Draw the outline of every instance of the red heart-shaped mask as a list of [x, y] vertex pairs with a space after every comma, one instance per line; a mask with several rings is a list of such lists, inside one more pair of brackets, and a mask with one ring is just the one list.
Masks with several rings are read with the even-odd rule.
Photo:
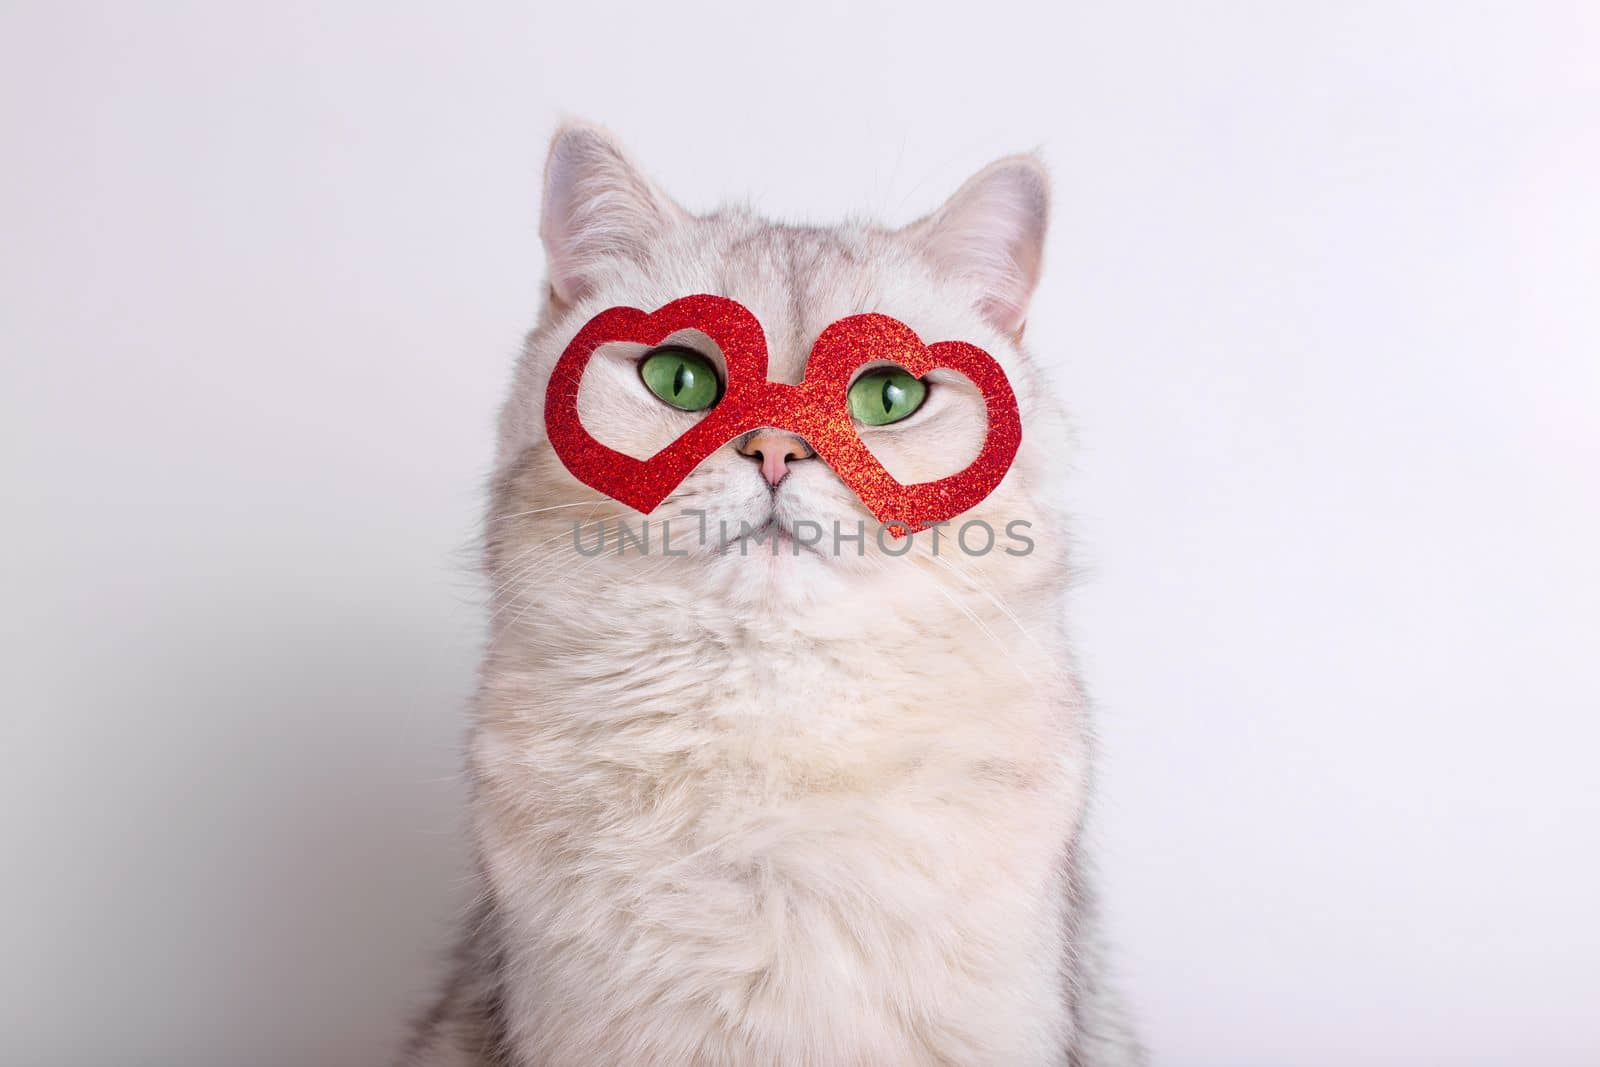
[[[983, 500], [1004, 477], [1021, 442], [1020, 416], [1015, 396], [1000, 366], [987, 352], [969, 343], [948, 340], [925, 345], [906, 324], [877, 313], [852, 315], [830, 324], [815, 341], [800, 384], [768, 382], [765, 335], [753, 314], [734, 300], [709, 294], [680, 297], [649, 314], [633, 307], [612, 307], [591, 318], [566, 348], [549, 379], [545, 408], [547, 433], [555, 452], [575, 478], [642, 513], [651, 513], [711, 452], [750, 430], [768, 426], [798, 434], [832, 468], [880, 522], [918, 531], [952, 518]], [[578, 412], [578, 386], [591, 355], [602, 343], [629, 342], [653, 347], [684, 328], [700, 330], [719, 346], [729, 374], [723, 397], [693, 427], [647, 460], [636, 459], [597, 442], [582, 425]], [[988, 427], [980, 455], [964, 470], [934, 481], [905, 485], [895, 480], [863, 444], [849, 414], [847, 393], [856, 371], [865, 364], [891, 362], [920, 377], [940, 367], [961, 373], [977, 387], [986, 404]]]

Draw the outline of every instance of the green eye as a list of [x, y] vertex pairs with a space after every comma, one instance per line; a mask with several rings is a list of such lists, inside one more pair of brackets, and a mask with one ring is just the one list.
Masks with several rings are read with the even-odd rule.
[[655, 350], [646, 356], [640, 364], [641, 378], [653, 394], [671, 406], [688, 411], [702, 411], [711, 407], [719, 398], [720, 384], [715, 368], [709, 360], [690, 349], [675, 347], [663, 347]]
[[848, 394], [848, 406], [853, 417], [867, 425], [886, 425], [904, 419], [920, 407], [926, 397], [926, 384], [899, 367], [884, 367], [864, 374], [851, 385]]

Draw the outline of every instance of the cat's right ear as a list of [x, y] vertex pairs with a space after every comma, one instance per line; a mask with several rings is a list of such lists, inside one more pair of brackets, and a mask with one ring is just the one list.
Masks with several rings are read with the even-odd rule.
[[940, 274], [968, 285], [979, 310], [996, 328], [1017, 337], [1022, 333], [1030, 300], [1040, 278], [1049, 210], [1049, 182], [1043, 163], [1031, 153], [999, 159], [971, 178], [937, 211], [903, 231]]
[[566, 123], [555, 133], [545, 168], [540, 234], [546, 251], [551, 292], [554, 300], [568, 305], [584, 296], [593, 284], [596, 272], [609, 258], [641, 258], [651, 242], [690, 217], [639, 170], [608, 132], [586, 123]]

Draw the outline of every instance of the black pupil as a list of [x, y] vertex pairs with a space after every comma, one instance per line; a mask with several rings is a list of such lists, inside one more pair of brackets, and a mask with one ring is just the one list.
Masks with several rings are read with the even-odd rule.
[[900, 391], [894, 380], [886, 377], [882, 391], [882, 403], [885, 414], [891, 413], [898, 399]]
[[680, 361], [675, 371], [673, 381], [673, 395], [677, 396], [682, 393], [684, 389], [692, 383], [693, 373], [686, 362]]

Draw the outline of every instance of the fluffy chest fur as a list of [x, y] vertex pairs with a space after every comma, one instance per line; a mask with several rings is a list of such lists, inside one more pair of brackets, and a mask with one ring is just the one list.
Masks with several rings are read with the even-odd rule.
[[1062, 868], [1082, 800], [1071, 684], [1006, 650], [984, 619], [958, 626], [941, 616], [872, 615], [735, 621], [668, 601], [633, 605], [626, 626], [546, 633], [539, 657], [492, 656], [474, 754], [479, 787], [479, 838], [507, 949], [512, 1041], [551, 1063], [1040, 1064], [1060, 1062], [1068, 1041]]

